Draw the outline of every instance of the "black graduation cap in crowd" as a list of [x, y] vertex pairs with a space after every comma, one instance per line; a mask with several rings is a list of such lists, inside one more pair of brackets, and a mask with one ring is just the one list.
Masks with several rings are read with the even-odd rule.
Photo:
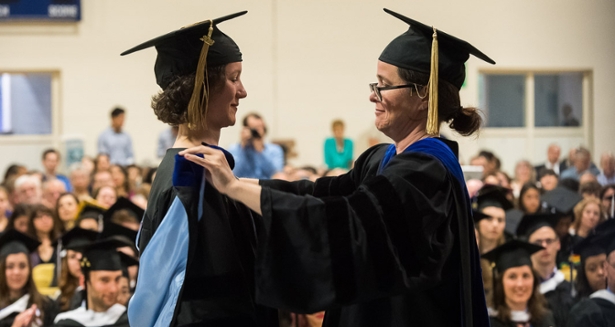
[[589, 257], [605, 253], [605, 249], [601, 246], [595, 242], [595, 241], [599, 234], [591, 234], [584, 239], [573, 246], [572, 253], [580, 255], [582, 261]]
[[538, 213], [536, 214], [527, 214], [523, 216], [517, 227], [516, 232], [517, 237], [523, 237], [527, 239], [537, 230], [543, 227], [548, 227], [555, 228], [559, 221], [564, 215], [557, 213]]
[[103, 214], [105, 224], [111, 221], [113, 215], [121, 210], [125, 210], [135, 217], [139, 222], [142, 221], [143, 216], [145, 212], [144, 210], [135, 204], [127, 198], [123, 197], [119, 197], [115, 203]]
[[118, 252], [120, 256], [120, 260], [122, 265], [122, 276], [128, 278], [129, 278], [128, 268], [132, 266], [139, 265], [139, 261], [138, 258], [133, 257], [122, 252]]
[[128, 241], [133, 247], [136, 241], [137, 231], [133, 230], [117, 224], [110, 222], [106, 222], [104, 226], [103, 230], [101, 234], [101, 238], [116, 238], [120, 237], [123, 240]]
[[558, 212], [567, 215], [571, 214], [574, 207], [583, 199], [582, 196], [566, 188], [562, 187], [557, 187], [550, 191], [544, 193], [541, 197], [542, 201], [548, 204], [552, 208]]
[[100, 234], [95, 231], [83, 229], [79, 227], [75, 227], [62, 235], [54, 244], [59, 244], [61, 241], [62, 249], [68, 249], [72, 250], [81, 249], [90, 244], [94, 242], [98, 238]]
[[485, 219], [490, 218], [490, 216], [483, 213], [479, 211], [473, 210], [472, 209], [474, 223], [477, 224], [482, 220]]
[[607, 220], [598, 224], [594, 229], [594, 233], [600, 234], [606, 232], [608, 232], [615, 229], [615, 219], [607, 219]]
[[88, 202], [84, 202], [80, 209], [78, 210], [78, 214], [77, 216], [79, 220], [88, 219], [95, 219], [100, 222], [102, 219], [107, 209], [101, 207], [94, 203]]
[[501, 273], [510, 268], [523, 266], [525, 265], [532, 266], [531, 255], [539, 251], [544, 249], [543, 247], [518, 240], [511, 240], [482, 255], [482, 257], [495, 264], [495, 268]]
[[109, 271], [122, 270], [122, 264], [121, 257], [116, 248], [127, 246], [128, 244], [122, 240], [111, 238], [106, 239], [101, 239], [88, 245], [82, 247], [81, 251], [83, 254], [81, 261], [81, 266], [84, 271], [90, 271], [107, 270]]
[[28, 255], [38, 247], [42, 243], [14, 229], [12, 229], [4, 232], [0, 237], [0, 258], [4, 258], [11, 254], [24, 253]]
[[123, 52], [121, 56], [154, 46], [158, 52], [154, 69], [157, 83], [162, 89], [166, 89], [175, 79], [195, 73], [195, 82], [193, 92], [187, 110], [188, 127], [192, 128], [205, 124], [202, 107], [207, 113], [209, 93], [208, 82], [205, 77], [207, 66], [220, 65], [242, 61], [242, 55], [236, 43], [219, 29], [217, 25], [225, 21], [244, 15], [248, 11], [243, 11], [222, 17], [193, 24], [152, 39]]
[[511, 234], [511, 235], [515, 235], [516, 234], [516, 230], [522, 218], [525, 214], [523, 211], [515, 208], [513, 208], [506, 211], [506, 222], [505, 231]]
[[610, 230], [607, 232], [602, 233], [598, 235], [597, 235], [593, 241], [594, 243], [603, 249], [607, 256], [612, 252], [615, 251], [615, 230]]
[[506, 211], [514, 207], [512, 204], [506, 197], [506, 195], [510, 190], [500, 186], [488, 184], [482, 187], [477, 193], [475, 200], [475, 210], [479, 211], [487, 207], [493, 206], [496, 207], [501, 208]]

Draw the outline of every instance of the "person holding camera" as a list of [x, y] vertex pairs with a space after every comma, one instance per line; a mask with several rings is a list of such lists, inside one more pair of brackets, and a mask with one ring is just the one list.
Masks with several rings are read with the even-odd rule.
[[259, 179], [269, 179], [276, 173], [282, 171], [284, 166], [284, 153], [282, 149], [279, 145], [270, 143], [265, 141], [264, 137], [267, 131], [263, 118], [258, 113], [250, 113], [243, 118], [243, 128], [240, 135], [240, 142], [230, 147], [229, 152], [233, 155], [235, 162], [234, 174], [238, 177], [254, 178]]

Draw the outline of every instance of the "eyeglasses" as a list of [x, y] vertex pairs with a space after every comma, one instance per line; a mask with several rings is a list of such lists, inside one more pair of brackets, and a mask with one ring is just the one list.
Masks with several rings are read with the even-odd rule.
[[[410, 94], [412, 97], [412, 88], [414, 85], [414, 90], [415, 88], [417, 95], [421, 98], [423, 98], [427, 95], [421, 96], [418, 91], [418, 87], [419, 85], [415, 83], [401, 85], [391, 86], [378, 86], [378, 83], [371, 83], [369, 84], [370, 90], [371, 92], [375, 93], [377, 100], [381, 103], [382, 99], [381, 91], [386, 90], [398, 89], [405, 88], [411, 88], [410, 90], [411, 94]], [[421, 87], [423, 86], [422, 84]]]
[[539, 239], [532, 242], [531, 243], [538, 246], [543, 246], [544, 243], [547, 247], [548, 246], [558, 241], [558, 238], [548, 238], [546, 239]]

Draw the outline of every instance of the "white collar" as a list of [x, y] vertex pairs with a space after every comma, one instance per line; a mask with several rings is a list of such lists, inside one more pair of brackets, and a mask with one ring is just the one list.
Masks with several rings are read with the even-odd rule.
[[15, 313], [20, 313], [26, 310], [30, 296], [29, 294], [26, 294], [10, 305], [0, 310], [0, 320], [1, 320], [9, 316], [10, 314]]
[[514, 322], [519, 322], [524, 323], [529, 321], [530, 320], [530, 316], [528, 312], [526, 311], [513, 311], [515, 310], [511, 311], [511, 320]]
[[615, 294], [614, 294], [607, 289], [603, 289], [595, 292], [590, 295], [590, 298], [598, 298], [606, 300], [614, 304], [615, 304]]
[[564, 275], [561, 271], [555, 270], [555, 272], [554, 276], [547, 280], [543, 281], [540, 285], [540, 292], [541, 294], [545, 294], [556, 289], [558, 285], [562, 283], [565, 279]]
[[87, 327], [91, 327], [115, 324], [122, 314], [126, 311], [126, 307], [120, 304], [115, 304], [105, 312], [95, 312], [91, 310], [86, 310], [83, 306], [73, 310], [58, 314], [53, 323], [57, 323], [62, 320], [69, 319], [77, 322]]

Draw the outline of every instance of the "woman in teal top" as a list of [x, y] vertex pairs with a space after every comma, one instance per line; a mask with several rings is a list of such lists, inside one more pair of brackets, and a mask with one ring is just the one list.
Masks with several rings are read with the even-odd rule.
[[343, 137], [344, 129], [344, 123], [340, 120], [335, 120], [332, 124], [333, 137], [325, 139], [324, 150], [325, 163], [329, 169], [340, 168], [349, 169], [352, 167], [353, 157], [353, 144], [352, 140]]

